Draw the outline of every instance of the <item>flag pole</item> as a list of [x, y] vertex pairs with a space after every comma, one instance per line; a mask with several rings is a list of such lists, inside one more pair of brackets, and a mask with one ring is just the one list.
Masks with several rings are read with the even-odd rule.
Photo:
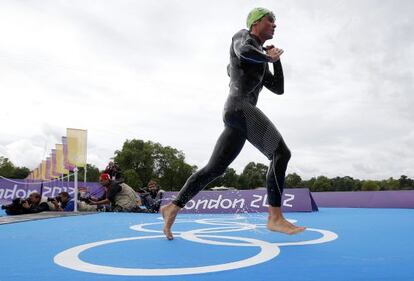
[[74, 212], [78, 212], [77, 199], [78, 201], [78, 170], [76, 166], [74, 169]]
[[86, 181], [87, 175], [87, 131], [86, 129], [85, 140], [85, 159], [84, 174], [84, 178], [85, 188], [86, 186], [87, 179]]

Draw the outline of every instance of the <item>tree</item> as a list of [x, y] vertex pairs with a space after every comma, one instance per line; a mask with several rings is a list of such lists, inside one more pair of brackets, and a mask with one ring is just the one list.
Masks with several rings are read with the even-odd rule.
[[168, 146], [163, 148], [160, 144], [156, 144], [155, 149], [155, 174], [158, 179], [160, 185], [168, 190], [180, 190], [186, 181], [189, 176], [194, 173], [197, 168], [196, 166], [192, 166], [186, 163], [185, 162], [185, 158], [184, 153]]
[[327, 177], [323, 176], [318, 176], [320, 177], [317, 177], [311, 188], [311, 191], [332, 191], [332, 187], [330, 181]]
[[316, 179], [315, 177], [310, 178], [312, 179], [306, 180], [302, 180], [302, 185], [305, 187], [307, 187], [313, 191], [312, 188], [313, 184], [315, 183]]
[[7, 178], [20, 179], [24, 179], [30, 174], [30, 170], [28, 168], [24, 167], [17, 167], [7, 158], [0, 156], [0, 176], [6, 177]]
[[[87, 170], [86, 181], [89, 182], [97, 182], [99, 179], [100, 173], [99, 169], [95, 166], [90, 164], [87, 164]], [[85, 169], [82, 167], [81, 166], [78, 170], [78, 178], [79, 182], [83, 182], [84, 180], [84, 173]]]
[[132, 140], [126, 140], [123, 145], [122, 149], [115, 151], [115, 156], [114, 160], [120, 167], [122, 171], [133, 169], [137, 173], [139, 177], [142, 182], [147, 183], [150, 179], [154, 177], [154, 165], [153, 148], [154, 144], [151, 142], [146, 142], [139, 140], [134, 139]]
[[14, 169], [14, 165], [8, 160], [10, 159], [0, 156], [0, 175], [7, 178], [11, 178], [13, 175]]
[[167, 190], [179, 190], [183, 185], [189, 176], [196, 170], [197, 166], [192, 166], [186, 163], [184, 153], [174, 148], [168, 146], [164, 147], [160, 144], [149, 141], [145, 142], [141, 140], [134, 139], [125, 141], [121, 150], [116, 150], [114, 160], [120, 167], [122, 171], [134, 170], [135, 174], [130, 171], [128, 173], [129, 179], [138, 185], [140, 180], [142, 184], [145, 185], [152, 179], [158, 180], [160, 186]]
[[400, 185], [399, 180], [393, 179], [395, 178], [390, 177], [389, 179], [380, 181], [379, 184], [380, 190], [398, 190]]
[[265, 164], [258, 163], [251, 162], [247, 164], [239, 178], [239, 184], [238, 184], [240, 189], [250, 189], [258, 187], [262, 187], [266, 186], [266, 176], [268, 168]]
[[346, 177], [336, 177], [332, 179], [331, 180], [332, 189], [335, 191], [351, 191], [356, 190], [356, 184], [353, 178], [348, 176], [344, 176]]
[[11, 178], [18, 179], [24, 179], [30, 174], [31, 170], [25, 167], [15, 167], [15, 168], [11, 177]]
[[296, 188], [301, 186], [302, 180], [300, 176], [298, 174], [294, 173], [292, 174], [288, 174], [285, 179], [285, 186], [288, 188]]
[[414, 184], [414, 180], [409, 178], [405, 175], [401, 175], [400, 179], [398, 180], [399, 182], [399, 188], [402, 189], [412, 189]]
[[239, 176], [237, 174], [235, 170], [231, 168], [227, 168], [223, 176], [222, 186], [229, 187], [237, 187], [238, 185]]
[[129, 169], [123, 172], [123, 177], [125, 181], [125, 183], [132, 187], [134, 190], [138, 191], [138, 189], [143, 187], [143, 183], [140, 179], [136, 171], [132, 169]]
[[380, 186], [375, 181], [367, 180], [369, 181], [364, 181], [362, 185], [362, 191], [375, 191], [380, 190]]
[[207, 185], [206, 189], [209, 189], [217, 186], [234, 187], [238, 187], [238, 183], [239, 177], [234, 169], [230, 168], [227, 168], [224, 173], [224, 174]]

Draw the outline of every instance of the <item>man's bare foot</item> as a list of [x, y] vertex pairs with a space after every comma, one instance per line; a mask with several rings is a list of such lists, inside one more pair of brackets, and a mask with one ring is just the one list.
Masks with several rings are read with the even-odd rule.
[[287, 219], [282, 218], [276, 219], [268, 218], [267, 228], [272, 231], [279, 232], [291, 235], [296, 234], [303, 232], [306, 228], [304, 227], [296, 226], [286, 220]]
[[171, 229], [172, 226], [178, 213], [181, 208], [175, 205], [176, 204], [169, 203], [169, 204], [162, 207], [161, 207], [160, 211], [162, 215], [164, 220], [164, 224], [163, 231], [165, 235], [168, 240], [173, 240], [173, 235]]

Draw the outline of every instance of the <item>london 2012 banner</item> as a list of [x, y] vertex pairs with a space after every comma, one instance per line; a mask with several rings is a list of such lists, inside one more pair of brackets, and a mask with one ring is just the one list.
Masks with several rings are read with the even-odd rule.
[[[268, 211], [267, 193], [266, 189], [254, 189], [252, 190], [238, 190], [216, 191], [205, 191], [201, 192], [186, 204], [182, 211], [184, 213], [241, 213], [264, 212]], [[296, 189], [285, 189], [282, 198], [281, 206], [284, 211], [299, 212], [308, 212], [317, 211], [318, 208], [308, 188], [300, 188]], [[166, 192], [164, 197], [163, 204], [170, 202], [176, 197], [177, 192]]]
[[[267, 193], [265, 189], [256, 189], [254, 190], [202, 191], [197, 196], [190, 200], [182, 211], [185, 213], [232, 213], [255, 212], [266, 212], [268, 207], [267, 202]], [[41, 188], [43, 197], [55, 197], [59, 192], [64, 191], [69, 192], [70, 196], [74, 197], [74, 182], [68, 182], [54, 181], [50, 182], [33, 184], [32, 182], [18, 181], [11, 182], [0, 178], [0, 204], [7, 204], [17, 197], [24, 198], [28, 197], [32, 192], [40, 192]], [[311, 194], [307, 188], [301, 189], [285, 189], [282, 200], [282, 209], [285, 211], [316, 211], [317, 207], [313, 199]], [[90, 182], [80, 184], [79, 191], [84, 192], [90, 195], [97, 197], [101, 196], [104, 192], [99, 183]], [[175, 198], [177, 192], [166, 192], [162, 203], [166, 204]]]

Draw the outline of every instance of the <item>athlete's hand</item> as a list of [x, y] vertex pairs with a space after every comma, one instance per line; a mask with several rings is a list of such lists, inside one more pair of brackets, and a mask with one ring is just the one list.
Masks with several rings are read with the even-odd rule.
[[277, 61], [279, 60], [281, 55], [282, 55], [284, 51], [281, 49], [277, 48], [272, 45], [265, 47], [266, 54], [271, 57], [271, 61], [272, 63]]

